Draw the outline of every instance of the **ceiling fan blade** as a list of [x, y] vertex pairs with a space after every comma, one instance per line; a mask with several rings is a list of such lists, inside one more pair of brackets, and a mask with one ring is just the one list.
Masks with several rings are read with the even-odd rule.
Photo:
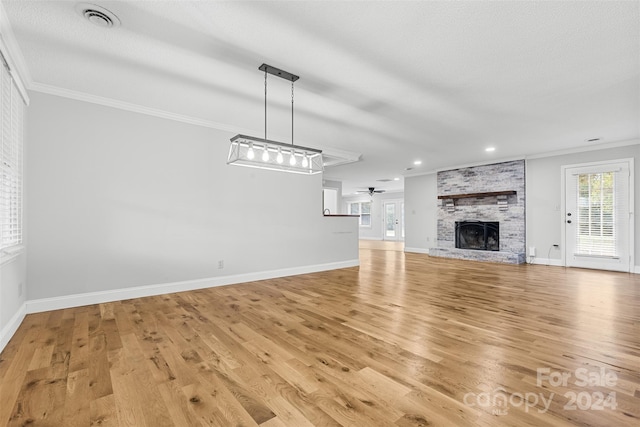
[[360, 193], [367, 193], [371, 196], [376, 193], [382, 193], [386, 191], [387, 190], [376, 190], [375, 187], [368, 187], [368, 189], [366, 190], [358, 190], [355, 192]]

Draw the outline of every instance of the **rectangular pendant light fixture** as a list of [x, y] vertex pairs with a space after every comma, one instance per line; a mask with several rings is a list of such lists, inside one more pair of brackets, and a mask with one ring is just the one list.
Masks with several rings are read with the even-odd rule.
[[323, 172], [322, 151], [315, 149], [238, 134], [232, 138], [228, 156], [227, 164], [288, 172], [311, 175]]
[[[324, 168], [322, 150], [300, 146], [293, 144], [293, 83], [300, 78], [290, 73], [263, 63], [258, 69], [265, 72], [265, 138], [259, 138], [240, 134], [232, 137], [228, 155], [227, 164], [271, 170], [310, 175], [322, 173]], [[267, 74], [271, 74], [292, 82], [291, 112], [292, 140], [291, 144], [284, 143], [267, 139]]]

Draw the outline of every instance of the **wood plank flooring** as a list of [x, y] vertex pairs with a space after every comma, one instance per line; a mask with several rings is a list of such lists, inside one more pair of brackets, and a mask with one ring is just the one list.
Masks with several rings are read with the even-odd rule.
[[640, 280], [638, 275], [531, 265], [515, 266], [442, 259], [396, 251], [361, 248], [361, 267], [28, 315], [0, 357], [0, 426], [295, 426], [640, 426]]

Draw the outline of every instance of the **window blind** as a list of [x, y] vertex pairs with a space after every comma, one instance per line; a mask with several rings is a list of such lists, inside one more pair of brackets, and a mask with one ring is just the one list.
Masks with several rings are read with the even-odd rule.
[[0, 55], [1, 62], [0, 69], [0, 200], [0, 251], [22, 243], [22, 192], [23, 119], [24, 111], [23, 101], [12, 78], [4, 58]]
[[623, 192], [619, 191], [619, 179], [628, 179], [628, 171], [620, 169], [600, 172], [580, 174], [576, 176], [577, 206], [576, 224], [577, 228], [575, 247], [576, 254], [583, 255], [616, 258], [620, 256], [619, 243], [620, 239], [619, 230], [622, 221], [628, 221], [628, 207]]

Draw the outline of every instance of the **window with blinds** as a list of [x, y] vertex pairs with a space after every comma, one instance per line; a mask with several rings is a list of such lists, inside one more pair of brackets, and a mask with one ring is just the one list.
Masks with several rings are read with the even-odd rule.
[[354, 215], [359, 215], [359, 226], [364, 227], [371, 227], [371, 202], [353, 202], [349, 204], [349, 214]]
[[22, 167], [23, 123], [24, 106], [21, 96], [1, 55], [0, 56], [1, 61], [0, 70], [0, 172], [0, 251], [22, 244]]
[[576, 253], [595, 256], [617, 257], [617, 220], [620, 212], [617, 208], [616, 193], [616, 172], [606, 172], [581, 174], [577, 175], [577, 187], [578, 196], [577, 214]]

